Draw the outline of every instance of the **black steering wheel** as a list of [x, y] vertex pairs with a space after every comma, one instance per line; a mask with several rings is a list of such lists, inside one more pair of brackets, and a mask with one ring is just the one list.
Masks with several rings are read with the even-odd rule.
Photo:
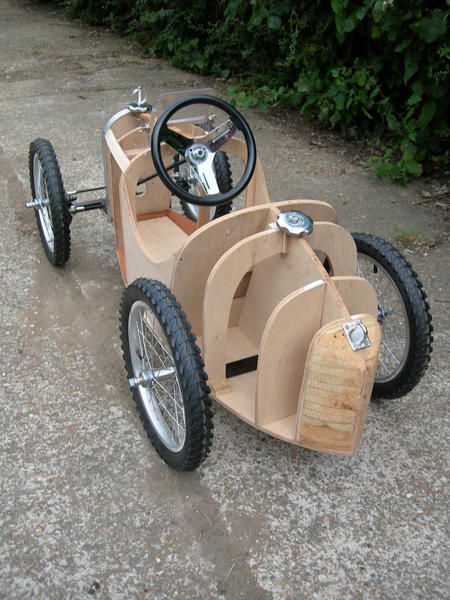
[[[218, 98], [206, 95], [197, 95], [180, 99], [169, 106], [163, 111], [157, 120], [152, 133], [151, 149], [155, 169], [162, 181], [170, 191], [181, 199], [191, 204], [210, 207], [228, 203], [242, 192], [248, 184], [253, 174], [256, 163], [256, 147], [252, 131], [244, 118], [233, 106]], [[218, 186], [213, 165], [215, 154], [233, 135], [237, 130], [243, 134], [247, 149], [247, 162], [240, 180], [229, 191], [221, 193]], [[171, 117], [178, 111], [188, 105], [204, 104], [217, 107], [227, 114], [228, 118], [222, 123], [203, 135], [189, 138], [169, 127], [168, 123]], [[170, 176], [169, 171], [174, 165], [167, 167], [163, 163], [161, 147], [163, 141], [175, 151], [189, 167], [191, 175], [200, 186], [205, 195], [194, 195]]]

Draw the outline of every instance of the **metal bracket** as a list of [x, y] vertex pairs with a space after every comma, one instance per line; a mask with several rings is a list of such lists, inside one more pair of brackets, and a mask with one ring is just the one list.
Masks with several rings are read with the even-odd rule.
[[357, 351], [369, 347], [371, 344], [368, 334], [367, 328], [361, 320], [355, 320], [345, 323], [343, 326], [343, 328], [351, 347], [353, 351]]

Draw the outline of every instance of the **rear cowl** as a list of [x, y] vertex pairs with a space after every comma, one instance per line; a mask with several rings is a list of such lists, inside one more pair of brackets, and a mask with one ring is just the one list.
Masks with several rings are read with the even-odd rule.
[[370, 346], [359, 350], [353, 350], [344, 330], [344, 320], [334, 321], [321, 328], [312, 340], [308, 354], [300, 396], [297, 438], [300, 445], [316, 450], [347, 455], [353, 454], [357, 450], [363, 429], [376, 371], [381, 334], [381, 329], [374, 315], [358, 315], [367, 329]]

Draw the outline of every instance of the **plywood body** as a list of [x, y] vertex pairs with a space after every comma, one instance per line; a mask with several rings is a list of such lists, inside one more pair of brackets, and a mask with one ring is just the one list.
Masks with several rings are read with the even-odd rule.
[[370, 347], [356, 352], [352, 350], [345, 335], [340, 321], [333, 322], [316, 333], [309, 350], [299, 401], [297, 423], [297, 440], [301, 445], [312, 449], [341, 454], [351, 454], [358, 448], [368, 407], [378, 360], [378, 352], [381, 338], [379, 325], [374, 315], [360, 315], [367, 328], [372, 343]]
[[[375, 292], [368, 282], [356, 276], [356, 249], [352, 236], [338, 225], [336, 212], [328, 203], [312, 200], [294, 200], [270, 203], [262, 167], [259, 161], [246, 192], [246, 208], [209, 223], [209, 210], [200, 211], [199, 223], [195, 224], [172, 210], [170, 193], [157, 177], [141, 186], [137, 181], [155, 171], [147, 143], [155, 115], [144, 115], [143, 119], [125, 112], [106, 132], [104, 141], [106, 182], [108, 189], [109, 213], [115, 228], [119, 262], [126, 285], [140, 277], [158, 279], [170, 287], [185, 311], [200, 345], [213, 392], [218, 402], [255, 427], [294, 444], [337, 454], [352, 454], [358, 447], [376, 369], [380, 332], [376, 319], [377, 303]], [[278, 229], [276, 222], [279, 211], [301, 210], [314, 220], [314, 230], [309, 236], [298, 238], [289, 237]], [[369, 349], [353, 352], [344, 333], [343, 324], [357, 318], [365, 322], [371, 343]], [[246, 161], [245, 144], [233, 137], [222, 149]], [[162, 159], [171, 163], [174, 151], [164, 146]], [[186, 135], [194, 135], [196, 126], [180, 125]]]

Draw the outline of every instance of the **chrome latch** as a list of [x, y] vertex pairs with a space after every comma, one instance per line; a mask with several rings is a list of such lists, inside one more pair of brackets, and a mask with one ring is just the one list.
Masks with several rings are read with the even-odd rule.
[[295, 210], [290, 211], [279, 212], [276, 223], [279, 229], [288, 235], [294, 237], [300, 237], [304, 234], [310, 235], [313, 230], [313, 220], [303, 212]]
[[361, 320], [353, 320], [355, 321], [348, 322], [343, 325], [343, 328], [351, 347], [353, 351], [357, 351], [369, 347], [371, 344], [368, 334], [367, 328]]

